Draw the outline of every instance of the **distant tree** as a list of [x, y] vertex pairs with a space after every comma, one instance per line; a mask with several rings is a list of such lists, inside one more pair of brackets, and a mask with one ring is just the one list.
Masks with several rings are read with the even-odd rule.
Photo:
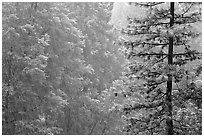
[[[57, 5], [50, 3], [34, 3], [3, 3], [2, 42], [2, 68], [3, 66], [2, 77], [3, 82], [2, 93], [3, 100], [2, 105], [2, 114], [3, 112], [2, 120], [3, 134], [59, 134], [62, 130], [59, 120], [64, 114], [63, 109], [67, 104], [67, 98], [64, 94], [64, 91], [59, 89], [56, 85], [59, 83], [59, 76], [61, 72], [62, 66], [61, 64], [56, 67], [57, 61], [61, 61], [57, 55], [64, 55], [56, 51], [58, 44], [57, 46], [55, 39], [65, 39], [65, 37], [61, 37], [67, 28], [61, 28], [57, 21], [59, 14], [51, 9], [53, 7], [58, 8]], [[77, 33], [76, 31], [72, 31], [72, 33], [69, 33], [69, 38], [73, 41], [80, 38], [76, 36], [78, 38], [73, 37], [73, 33]], [[49, 73], [52, 68], [55, 68], [55, 72]], [[55, 61], [53, 65], [51, 61]], [[55, 74], [56, 77], [51, 77]], [[56, 46], [56, 48], [52, 47]]]
[[200, 78], [202, 69], [201, 64], [201, 41], [200, 37], [201, 31], [199, 30], [201, 26], [201, 3], [190, 2], [188, 3], [182, 3], [144, 2], [133, 3], [138, 9], [141, 8], [146, 12], [146, 15], [139, 15], [135, 17], [128, 17], [129, 24], [127, 28], [122, 31], [123, 35], [121, 41], [125, 47], [124, 51], [129, 61], [129, 73], [126, 73], [126, 76], [129, 80], [125, 82], [128, 83], [129, 87], [125, 94], [127, 94], [129, 99], [130, 100], [136, 97], [137, 99], [130, 103], [124, 104], [124, 111], [126, 114], [127, 125], [124, 131], [128, 134], [197, 134], [201, 134], [201, 99], [201, 83], [198, 82]]
[[104, 90], [112, 85], [113, 80], [119, 78], [122, 68], [121, 64], [123, 58], [118, 52], [118, 46], [114, 42], [116, 35], [114, 35], [112, 27], [109, 23], [111, 15], [111, 11], [113, 3], [78, 3], [74, 3], [68, 4], [68, 9], [72, 12], [67, 16], [71, 19], [75, 20], [76, 24], [75, 25], [81, 32], [83, 36], [84, 47], [82, 47], [82, 55], [84, 59], [84, 64], [89, 71], [85, 71], [84, 73], [81, 73], [82, 84], [82, 88], [80, 93], [77, 97], [83, 105], [78, 109], [85, 108], [85, 114], [90, 115], [91, 112], [92, 117], [84, 117], [82, 122], [80, 121], [84, 127], [88, 127], [84, 134], [106, 134], [110, 132], [114, 134], [109, 127], [111, 122], [113, 124], [114, 119], [110, 120], [109, 116], [110, 116], [108, 109], [104, 109], [102, 104], [104, 103], [102, 92]]
[[85, 64], [93, 69], [93, 75], [88, 74], [84, 74], [84, 77], [92, 81], [92, 84], [88, 83], [87, 85], [84, 85], [83, 92], [87, 92], [89, 90], [93, 87], [99, 92], [110, 86], [113, 80], [119, 78], [122, 67], [119, 65], [121, 64], [119, 59], [118, 48], [116, 44], [114, 46], [114, 42], [116, 38], [113, 34], [112, 24], [111, 26], [109, 23], [111, 16], [111, 10], [114, 3], [71, 3], [70, 8], [74, 13], [69, 15], [73, 18], [78, 22], [77, 27], [81, 30], [84, 37], [84, 41], [85, 45], [83, 48], [83, 53]]

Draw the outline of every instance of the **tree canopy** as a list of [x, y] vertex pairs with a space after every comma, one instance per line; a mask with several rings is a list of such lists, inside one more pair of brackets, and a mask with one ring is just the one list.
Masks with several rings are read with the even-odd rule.
[[194, 2], [173, 2], [169, 3], [157, 2], [138, 2], [122, 4], [107, 2], [68, 2], [64, 3], [58, 2], [2, 2], [2, 135], [108, 135], [131, 134], [184, 134], [188, 135], [195, 134], [202, 134], [202, 78], [201, 25], [202, 21], [201, 17], [202, 3]]

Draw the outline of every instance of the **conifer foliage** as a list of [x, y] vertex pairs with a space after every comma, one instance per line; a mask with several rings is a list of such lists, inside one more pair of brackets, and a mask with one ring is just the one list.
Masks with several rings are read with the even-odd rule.
[[111, 120], [109, 112], [100, 107], [103, 102], [100, 92], [107, 87], [111, 85], [112, 81], [120, 74], [120, 68], [114, 75], [111, 64], [116, 64], [117, 60], [116, 48], [111, 47], [115, 38], [111, 32], [112, 26], [108, 23], [110, 19], [110, 13], [113, 3], [45, 3], [34, 2], [20, 3], [21, 2], [12, 3], [6, 2], [2, 4], [3, 9], [2, 26], [2, 97], [2, 130], [3, 134], [93, 134], [105, 134], [112, 131], [108, 128], [111, 122], [113, 126], [115, 124]]
[[129, 89], [126, 94], [130, 97], [137, 94], [141, 97], [136, 101], [128, 104], [124, 104], [124, 110], [127, 123], [125, 130], [124, 131], [128, 134], [201, 134], [201, 85], [198, 81], [201, 74], [199, 70], [201, 70], [201, 39], [199, 39], [201, 32], [197, 28], [201, 23], [201, 3], [182, 3], [144, 2], [139, 3], [132, 3], [136, 8], [140, 8], [146, 12], [146, 14], [134, 17], [128, 17], [129, 24], [127, 29], [122, 30], [123, 36], [121, 42], [125, 48], [125, 53], [129, 61], [129, 72], [125, 74], [129, 81]]
[[149, 2], [131, 3], [132, 7], [142, 11], [132, 17], [128, 17], [129, 25], [121, 33], [117, 30], [119, 26], [115, 24], [116, 28], [110, 23], [113, 12], [113, 3], [105, 2], [74, 2], [70, 3], [52, 2], [48, 3], [44, 2], [2, 2], [2, 134], [7, 135], [46, 135], [61, 134], [70, 135], [95, 134], [99, 135], [112, 134], [202, 134], [202, 123], [202, 97], [201, 74], [202, 70], [201, 57], [201, 3], [190, 2], [186, 3], [177, 3]]

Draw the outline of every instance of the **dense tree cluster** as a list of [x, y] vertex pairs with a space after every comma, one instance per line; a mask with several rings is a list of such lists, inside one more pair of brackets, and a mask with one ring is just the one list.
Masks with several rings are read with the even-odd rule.
[[64, 3], [54, 2], [50, 3], [42, 2], [2, 2], [2, 135], [52, 135], [56, 134], [60, 135], [93, 134], [97, 135], [112, 134], [202, 134], [202, 96], [201, 75], [202, 71], [201, 54], [201, 3], [169, 3], [151, 2], [129, 3], [133, 8], [144, 11], [145, 15], [140, 14], [127, 18], [129, 25], [119, 33], [110, 22], [114, 3], [100, 2], [71, 2]]
[[102, 100], [100, 97], [101, 91], [109, 87], [113, 80], [118, 78], [121, 72], [122, 67], [120, 66], [121, 62], [118, 58], [120, 57], [114, 44], [114, 37], [111, 25], [108, 23], [111, 16], [112, 3], [39, 3], [35, 2], [29, 3], [20, 3], [3, 3], [2, 32], [2, 49], [3, 62], [2, 60], [3, 74], [2, 92], [3, 98], [2, 110], [3, 116], [3, 134], [105, 134], [110, 131], [107, 124], [111, 123], [109, 111], [100, 107]]

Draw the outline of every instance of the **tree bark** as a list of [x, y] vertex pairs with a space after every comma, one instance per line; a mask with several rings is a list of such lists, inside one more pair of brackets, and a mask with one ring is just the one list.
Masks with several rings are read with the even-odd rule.
[[[172, 75], [171, 73], [169, 74], [168, 75], [167, 87], [166, 96], [166, 134], [171, 135], [173, 135], [174, 134], [173, 127], [172, 109]], [[170, 67], [173, 63], [173, 36], [171, 33], [169, 37], [169, 41], [168, 58], [168, 64]], [[171, 30], [174, 23], [174, 2], [171, 2], [170, 5], [170, 12], [171, 16], [170, 21], [170, 28]]]

